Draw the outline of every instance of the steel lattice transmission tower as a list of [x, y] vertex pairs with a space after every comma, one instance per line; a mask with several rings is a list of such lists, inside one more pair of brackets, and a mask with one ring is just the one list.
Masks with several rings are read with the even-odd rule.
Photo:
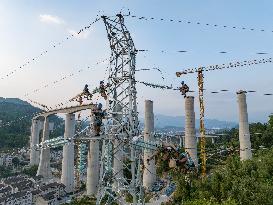
[[107, 122], [105, 126], [105, 138], [103, 139], [99, 187], [97, 199], [97, 204], [103, 203], [110, 204], [114, 201], [120, 204], [124, 204], [126, 195], [131, 195], [134, 204], [142, 202], [142, 176], [140, 172], [141, 153], [136, 150], [132, 143], [133, 136], [139, 136], [139, 125], [137, 108], [136, 95], [135, 66], [135, 60], [137, 51], [132, 40], [131, 36], [124, 23], [124, 18], [120, 13], [113, 17], [102, 16], [106, 29], [108, 37], [110, 43], [111, 53], [109, 75], [107, 87]]

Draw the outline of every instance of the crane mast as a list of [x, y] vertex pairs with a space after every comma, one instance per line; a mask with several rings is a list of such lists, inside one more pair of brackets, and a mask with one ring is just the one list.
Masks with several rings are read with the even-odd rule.
[[204, 100], [203, 89], [204, 91], [203, 84], [204, 83], [203, 76], [203, 69], [201, 68], [199, 68], [198, 73], [198, 79], [199, 97], [200, 115], [200, 135], [201, 141], [200, 139], [201, 157], [201, 171], [202, 177], [205, 177], [206, 175], [206, 141], [205, 134], [204, 115]]

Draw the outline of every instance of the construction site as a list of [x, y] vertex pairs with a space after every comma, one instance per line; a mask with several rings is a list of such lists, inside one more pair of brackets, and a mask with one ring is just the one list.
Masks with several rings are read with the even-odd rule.
[[[156, 67], [137, 67], [138, 55], [147, 55], [151, 50], [140, 48], [135, 42], [129, 21], [165, 23], [203, 24], [189, 21], [136, 15], [128, 9], [122, 9], [122, 11], [108, 15], [100, 11], [92, 22], [71, 34], [62, 41], [53, 44], [53, 48], [60, 46], [70, 39], [78, 36], [97, 25], [103, 25], [105, 38], [110, 54], [106, 59], [95, 62], [93, 67], [87, 67], [91, 75], [97, 75], [93, 68], [102, 63], [104, 78], [96, 77], [96, 83], [78, 79], [75, 83], [81, 88], [67, 96], [65, 100], [53, 106], [39, 100], [32, 99], [31, 95], [52, 87], [49, 101], [59, 94], [54, 91], [53, 87], [85, 70], [80, 69], [59, 79], [35, 88], [34, 90], [24, 94], [25, 101], [39, 108], [38, 112], [19, 117], [13, 121], [1, 121], [1, 127], [9, 127], [20, 123], [27, 117], [31, 119], [29, 142], [27, 149], [29, 160], [27, 167], [37, 167], [36, 176], [42, 178], [43, 185], [57, 182], [63, 185], [64, 191], [70, 198], [62, 202], [51, 201], [45, 202], [37, 201], [30, 204], [101, 204], [188, 204], [192, 198], [196, 198], [195, 204], [247, 204], [250, 202], [240, 201], [221, 193], [235, 193], [248, 187], [254, 192], [246, 193], [246, 197], [256, 203], [264, 197], [254, 198], [255, 189], [264, 189], [270, 192], [273, 188], [271, 162], [267, 162], [269, 175], [260, 175], [259, 166], [249, 165], [254, 161], [261, 160], [259, 153], [266, 153], [272, 147], [270, 138], [264, 143], [265, 136], [272, 136], [271, 131], [255, 130], [249, 119], [248, 97], [256, 94], [266, 102], [271, 102], [273, 93], [262, 91], [239, 87], [235, 90], [218, 88], [226, 83], [221, 81], [214, 90], [207, 89], [207, 77], [216, 73], [225, 75], [230, 71], [239, 75], [244, 80], [244, 73], [253, 68], [263, 72], [261, 66], [272, 66], [272, 57], [238, 59], [211, 65], [196, 65], [196, 67], [181, 67], [172, 72]], [[213, 134], [209, 132], [210, 128], [206, 127], [206, 111], [212, 100], [206, 102], [211, 95], [223, 95], [227, 93], [231, 96], [228, 102], [234, 105], [237, 120], [235, 128], [213, 128]], [[176, 109], [176, 113], [184, 112], [184, 128], [176, 132], [159, 132], [156, 127], [156, 112], [162, 104], [170, 108], [177, 103], [174, 99], [165, 99], [163, 92], [171, 92], [179, 101], [180, 110]], [[221, 186], [221, 181], [238, 184], [238, 188], [243, 183], [232, 179], [224, 179], [225, 166], [239, 170], [239, 166], [245, 166], [249, 176], [268, 179], [266, 187], [252, 186], [251, 181], [233, 192], [228, 189], [234, 185]], [[2, 81], [6, 80], [49, 53], [48, 49], [6, 75], [0, 76]], [[53, 174], [51, 155], [53, 150], [61, 150], [60, 174]], [[162, 101], [156, 101], [144, 95], [142, 87], [161, 92]], [[52, 137], [52, 130], [59, 129], [53, 122], [54, 116], [64, 120], [63, 131], [59, 136]], [[220, 25], [211, 23], [212, 27], [220, 27], [253, 32], [253, 28]], [[271, 126], [272, 114], [268, 110], [269, 122], [259, 126]], [[227, 117], [230, 110], [223, 106], [220, 111]], [[143, 81], [139, 74], [152, 79], [158, 78], [158, 80]], [[164, 84], [167, 75], [176, 80]], [[208, 192], [222, 192], [209, 198]], [[1, 204], [9, 204], [3, 194]], [[260, 136], [259, 141], [253, 140], [253, 136]], [[16, 201], [10, 204], [29, 204]], [[180, 50], [176, 53], [187, 53], [187, 50]], [[243, 179], [243, 174], [234, 172]], [[259, 204], [273, 204], [264, 201]], [[159, 53], [169, 53], [166, 49]], [[203, 190], [202, 195], [195, 190]], [[79, 202], [84, 199], [91, 202]], [[236, 163], [237, 168], [233, 167], [232, 163]], [[262, 29], [255, 32], [266, 32]], [[258, 52], [259, 56], [266, 53]], [[218, 181], [213, 186], [216, 177]], [[211, 182], [211, 186], [205, 184]]]

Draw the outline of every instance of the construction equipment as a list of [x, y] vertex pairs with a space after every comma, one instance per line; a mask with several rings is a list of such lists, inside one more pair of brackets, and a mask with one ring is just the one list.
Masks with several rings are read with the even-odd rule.
[[201, 140], [200, 144], [201, 150], [201, 172], [203, 179], [206, 175], [206, 140], [205, 135], [204, 114], [205, 110], [204, 101], [204, 97], [203, 93], [204, 89], [204, 77], [203, 72], [206, 71], [212, 71], [226, 69], [230, 69], [240, 67], [255, 65], [259, 64], [272, 63], [272, 58], [267, 58], [269, 59], [261, 59], [257, 60], [257, 59], [245, 61], [235, 62], [231, 62], [226, 64], [222, 64], [210, 66], [204, 66], [196, 68], [185, 69], [184, 71], [176, 72], [176, 77], [180, 77], [187, 74], [193, 73], [197, 73], [198, 75], [198, 83], [199, 93], [198, 91], [199, 96], [200, 116], [200, 134]]
[[204, 83], [203, 76], [202, 68], [201, 67], [198, 71], [198, 79], [199, 97], [200, 116], [200, 134], [201, 142], [200, 140], [201, 154], [201, 171], [202, 177], [205, 177], [206, 175], [206, 142], [205, 134], [204, 115], [204, 111], [205, 113], [204, 106], [204, 99], [203, 90], [204, 92], [203, 83]]

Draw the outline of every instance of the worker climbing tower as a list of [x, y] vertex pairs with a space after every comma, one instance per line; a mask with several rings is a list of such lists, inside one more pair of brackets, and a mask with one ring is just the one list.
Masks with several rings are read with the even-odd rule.
[[140, 165], [141, 155], [137, 151], [131, 142], [134, 137], [139, 135], [139, 126], [136, 99], [135, 60], [137, 51], [132, 40], [131, 36], [124, 23], [124, 17], [120, 14], [113, 17], [102, 16], [106, 29], [108, 38], [110, 43], [111, 53], [109, 75], [106, 93], [107, 113], [105, 127], [105, 137], [103, 140], [100, 173], [100, 177], [99, 188], [97, 198], [97, 204], [105, 203], [110, 204], [115, 201], [119, 204], [124, 204], [126, 196], [133, 199], [133, 205], [142, 202], [142, 185], [140, 171]]

